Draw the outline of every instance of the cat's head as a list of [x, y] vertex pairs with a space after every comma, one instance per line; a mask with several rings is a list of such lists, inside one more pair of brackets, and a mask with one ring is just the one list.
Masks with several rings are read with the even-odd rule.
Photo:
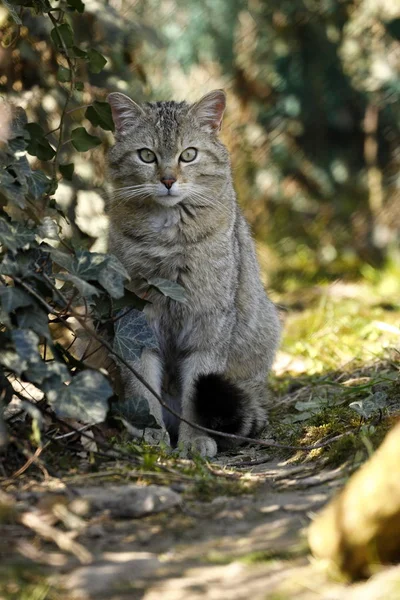
[[108, 96], [116, 129], [115, 134], [116, 142], [109, 155], [109, 171], [114, 184], [114, 197], [125, 202], [139, 203], [154, 202], [163, 206], [173, 206], [186, 200], [198, 204], [221, 190], [230, 172], [228, 152], [218, 138], [226, 102], [225, 93], [221, 90], [216, 90], [207, 94], [200, 100], [192, 105], [170, 101], [166, 102], [148, 103], [140, 106], [123, 94], [116, 92]]

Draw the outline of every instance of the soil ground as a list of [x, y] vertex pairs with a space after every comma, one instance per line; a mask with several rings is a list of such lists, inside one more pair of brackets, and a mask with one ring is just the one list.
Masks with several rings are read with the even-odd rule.
[[[120, 454], [112, 460], [103, 456], [100, 432], [95, 432], [95, 446], [78, 435], [66, 437], [63, 432], [57, 446], [49, 444], [29, 463], [28, 445], [18, 444], [18, 422], [15, 422], [8, 454], [2, 458], [0, 509], [0, 599], [15, 600], [157, 599], [172, 600], [222, 599], [321, 600], [400, 599], [400, 566], [381, 568], [370, 580], [349, 584], [310, 556], [307, 545], [307, 527], [313, 516], [346, 481], [352, 472], [374, 451], [400, 412], [399, 354], [395, 347], [400, 333], [400, 310], [373, 288], [365, 302], [366, 289], [361, 286], [332, 286], [311, 291], [307, 297], [285, 298], [286, 329], [271, 381], [273, 405], [268, 438], [285, 445], [307, 446], [326, 441], [326, 446], [312, 451], [261, 447], [255, 444], [220, 455], [213, 462], [181, 460], [160, 449], [153, 449], [116, 436], [108, 440]], [[138, 500], [136, 485], [148, 495]]]

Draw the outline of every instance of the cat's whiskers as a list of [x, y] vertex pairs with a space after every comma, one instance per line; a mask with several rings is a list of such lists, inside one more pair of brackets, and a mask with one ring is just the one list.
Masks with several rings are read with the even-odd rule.
[[213, 198], [208, 197], [203, 191], [201, 191], [193, 184], [189, 192], [189, 196], [195, 200], [199, 200], [203, 202], [203, 204], [220, 211], [221, 213], [225, 213], [229, 211], [229, 207], [218, 200], [215, 197]]

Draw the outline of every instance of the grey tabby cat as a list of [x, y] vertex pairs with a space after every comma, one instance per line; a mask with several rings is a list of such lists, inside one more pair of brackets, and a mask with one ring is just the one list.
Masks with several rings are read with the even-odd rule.
[[[268, 298], [261, 283], [254, 245], [248, 226], [238, 206], [233, 185], [228, 151], [218, 138], [226, 102], [224, 91], [217, 90], [207, 94], [195, 104], [168, 102], [147, 103], [140, 106], [121, 93], [111, 93], [108, 97], [116, 128], [116, 142], [109, 155], [109, 169], [114, 189], [108, 207], [110, 222], [109, 250], [119, 258], [132, 278], [131, 287], [139, 295], [144, 291], [143, 278], [161, 277], [181, 284], [186, 290], [187, 303], [178, 302], [153, 291], [147, 298], [152, 302], [146, 307], [147, 319], [158, 340], [159, 349], [144, 349], [140, 360], [133, 364], [153, 387], [188, 419], [211, 429], [253, 437], [266, 425], [266, 377], [271, 366], [280, 336], [280, 324], [275, 306]], [[122, 369], [125, 396], [140, 396], [147, 399], [152, 413], [163, 428], [145, 430], [145, 438], [152, 442], [169, 438], [167, 430], [184, 454], [194, 450], [204, 456], [213, 457], [219, 448], [226, 448], [226, 438], [205, 435], [184, 423], [176, 423], [151, 394], [131, 373]]]

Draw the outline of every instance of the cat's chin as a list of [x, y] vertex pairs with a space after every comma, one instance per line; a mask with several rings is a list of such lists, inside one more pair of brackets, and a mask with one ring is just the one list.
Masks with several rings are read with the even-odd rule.
[[161, 206], [166, 207], [173, 207], [180, 203], [183, 199], [183, 196], [179, 195], [173, 195], [175, 196], [169, 195], [163, 195], [161, 196], [157, 196], [154, 198], [155, 202]]

